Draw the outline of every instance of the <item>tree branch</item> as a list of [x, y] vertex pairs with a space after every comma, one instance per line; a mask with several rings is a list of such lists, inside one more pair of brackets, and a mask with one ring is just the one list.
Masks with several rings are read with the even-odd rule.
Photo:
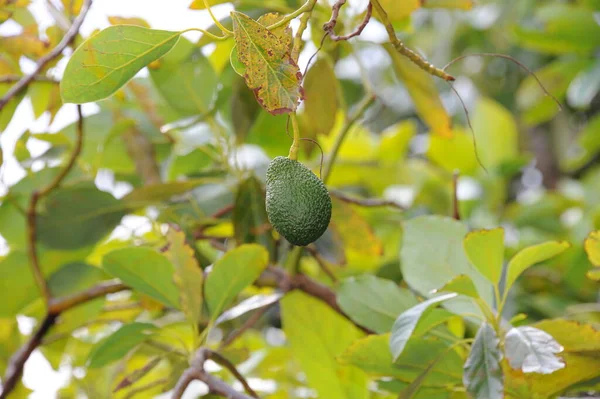
[[205, 371], [204, 366], [205, 362], [210, 356], [211, 351], [205, 348], [200, 348], [196, 353], [190, 367], [182, 374], [173, 391], [172, 399], [180, 399], [191, 382], [197, 380], [204, 382], [208, 387], [211, 392], [230, 399], [252, 399], [253, 397], [237, 391], [223, 381]]
[[375, 198], [357, 198], [349, 196], [342, 192], [337, 190], [330, 190], [330, 195], [337, 198], [342, 201], [364, 207], [393, 207], [401, 210], [405, 210], [405, 207], [396, 202], [392, 200], [381, 199]]
[[75, 39], [92, 3], [92, 0], [84, 0], [80, 13], [58, 45], [47, 54], [41, 58], [39, 60], [34, 70], [29, 74], [20, 79], [0, 100], [0, 112], [11, 99], [25, 89], [40, 73], [47, 64], [62, 54], [63, 50]]
[[81, 152], [83, 141], [83, 116], [81, 110], [81, 105], [77, 105], [78, 122], [77, 122], [75, 147], [66, 165], [60, 173], [55, 177], [53, 181], [44, 188], [39, 191], [34, 191], [31, 196], [27, 213], [28, 234], [27, 247], [33, 276], [48, 308], [51, 300], [51, 294], [48, 287], [42, 272], [37, 252], [36, 235], [37, 237], [37, 217], [36, 210], [38, 202], [44, 197], [59, 186], [71, 170], [75, 163], [77, 158]]
[[[22, 75], [5, 75], [0, 77], [0, 83], [14, 83], [18, 82], [22, 79]], [[32, 80], [34, 81], [41, 82], [45, 82], [58, 84], [60, 82], [59, 81], [51, 77], [50, 77], [43, 75], [35, 75]]]
[[128, 288], [122, 284], [117, 282], [104, 282], [87, 290], [69, 297], [52, 299], [48, 313], [40, 325], [38, 329], [26, 344], [13, 355], [9, 361], [5, 376], [3, 380], [2, 392], [0, 395], [0, 399], [5, 399], [14, 388], [22, 374], [24, 365], [32, 353], [42, 342], [43, 338], [49, 330], [55, 323], [61, 313], [78, 305], [103, 296], [109, 293], [121, 291]]
[[392, 45], [402, 55], [406, 57], [423, 70], [432, 75], [440, 78], [446, 81], [455, 81], [454, 77], [448, 74], [443, 70], [436, 67], [425, 60], [415, 52], [407, 47], [403, 42], [399, 40], [385, 10], [380, 4], [379, 0], [370, 0], [370, 2], [379, 16], [380, 21], [384, 24]]
[[255, 398], [260, 398], [256, 393], [250, 386], [244, 377], [230, 361], [215, 351], [209, 350], [208, 353], [208, 358], [227, 369], [242, 385], [247, 394]]
[[329, 35], [332, 40], [337, 41], [341, 41], [348, 40], [361, 34], [370, 21], [372, 14], [373, 5], [369, 2], [365, 16], [363, 20], [359, 26], [352, 32], [344, 36], [340, 36], [335, 33], [335, 27], [337, 24], [337, 20], [339, 13], [340, 8], [346, 3], [346, 0], [340, 0], [332, 7], [332, 15], [329, 21], [323, 25], [324, 31]]

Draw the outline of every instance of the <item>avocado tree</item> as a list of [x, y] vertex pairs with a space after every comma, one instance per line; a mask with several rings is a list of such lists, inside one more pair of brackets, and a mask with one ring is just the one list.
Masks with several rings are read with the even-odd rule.
[[[192, 0], [188, 12], [211, 15], [213, 25], [173, 31], [153, 29], [140, 17], [111, 15], [108, 26], [85, 38], [79, 33], [93, 0], [47, 1], [56, 23], [42, 29], [28, 0], [0, 0], [0, 24], [19, 26], [19, 33], [0, 36], [0, 131], [20, 122], [16, 108], [30, 106], [36, 118], [46, 118], [46, 129], [24, 131], [10, 147], [3, 141], [3, 177], [20, 170], [24, 177], [4, 187], [0, 208], [0, 234], [5, 243], [0, 261], [0, 344], [1, 398], [27, 398], [32, 391], [22, 376], [25, 369], [42, 379], [30, 360], [34, 352], [70, 377], [57, 394], [42, 392], [49, 398], [129, 398], [180, 397], [373, 399], [547, 398], [600, 391], [600, 342], [598, 294], [600, 263], [600, 4], [597, 0], [549, 1], [451, 0], [267, 0]], [[58, 129], [53, 122], [59, 111], [72, 112], [75, 121]], [[140, 2], [140, 6], [170, 9], [164, 2]]]

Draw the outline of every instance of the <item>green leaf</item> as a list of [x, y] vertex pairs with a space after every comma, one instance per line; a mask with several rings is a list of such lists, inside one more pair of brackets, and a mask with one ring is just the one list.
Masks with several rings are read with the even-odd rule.
[[227, 321], [232, 320], [250, 311], [265, 307], [277, 302], [282, 298], [284, 294], [280, 292], [275, 292], [277, 293], [266, 295], [260, 294], [250, 297], [224, 312], [215, 320], [215, 325], [217, 325]]
[[587, 54], [593, 52], [600, 44], [600, 27], [594, 19], [594, 13], [584, 7], [579, 7], [573, 4], [551, 3], [536, 9], [536, 20], [534, 26], [538, 26], [542, 29], [518, 27], [515, 31], [517, 42], [520, 46], [548, 54], [561, 54], [570, 53]]
[[399, 2], [394, 0], [379, 0], [381, 6], [385, 9], [389, 19], [392, 23], [399, 22], [410, 16], [412, 12], [420, 8], [424, 2], [417, 0], [407, 0]]
[[11, 251], [7, 256], [0, 261], [0, 289], [6, 296], [4, 300], [0, 301], [0, 317], [2, 318], [15, 316], [23, 308], [41, 295], [32, 275], [29, 265], [29, 258], [25, 252], [15, 251]]
[[427, 155], [430, 160], [452, 174], [456, 169], [463, 175], [469, 175], [475, 173], [479, 167], [474, 149], [474, 143], [471, 133], [461, 128], [455, 128], [453, 131], [453, 137], [449, 138], [433, 134], [429, 136], [429, 146]]
[[479, 294], [472, 280], [469, 276], [462, 274], [464, 275], [459, 275], [451, 280], [443, 286], [435, 291], [436, 293], [441, 292], [451, 292], [456, 293], [460, 295], [464, 295], [473, 298], [480, 298]]
[[47, 246], [59, 249], [73, 249], [85, 247], [94, 244], [111, 232], [119, 223], [124, 214], [122, 204], [110, 194], [99, 190], [91, 183], [78, 184], [80, 185], [55, 190], [45, 199], [43, 211], [38, 215], [38, 239]]
[[534, 373], [549, 374], [565, 367], [565, 363], [555, 355], [561, 353], [564, 349], [551, 335], [540, 329], [528, 326], [522, 327], [512, 328], [506, 333], [504, 346], [507, 359], [511, 367], [515, 369], [520, 369], [525, 373]]
[[445, 353], [440, 362], [436, 363], [429, 375], [423, 380], [423, 386], [434, 385], [455, 385], [462, 384], [462, 377], [461, 368], [464, 362], [456, 351], [447, 352], [448, 344], [437, 339], [429, 337], [416, 340], [411, 340], [398, 360], [395, 363], [389, 350], [389, 334], [371, 335], [353, 342], [337, 359], [342, 364], [353, 365], [363, 370], [371, 376], [378, 377], [393, 377], [405, 382], [410, 383], [417, 379], [421, 373], [427, 369], [427, 365], [437, 359], [441, 353]]
[[270, 255], [275, 255], [275, 242], [271, 230], [265, 207], [265, 195], [260, 181], [253, 175], [239, 184], [233, 211], [234, 236], [239, 245], [246, 243], [255, 243], [260, 244], [267, 249]]
[[90, 353], [88, 361], [88, 367], [93, 368], [100, 368], [121, 359], [131, 350], [149, 338], [157, 328], [153, 325], [148, 323], [133, 323], [123, 326], [105, 339], [95, 345]]
[[495, 285], [498, 285], [502, 275], [503, 262], [504, 258], [504, 228], [496, 228], [489, 230], [479, 230], [471, 232], [464, 238], [463, 243], [466, 254], [469, 259], [479, 272]]
[[570, 105], [575, 108], [582, 109], [588, 108], [594, 98], [600, 90], [600, 61], [597, 61], [594, 65], [578, 74], [570, 84], [567, 91], [567, 99]]
[[339, 101], [338, 96], [341, 90], [331, 61], [327, 58], [319, 58], [308, 71], [304, 80], [305, 99], [304, 102], [304, 113], [313, 133], [319, 134], [328, 135], [335, 125], [337, 112], [339, 105]]
[[406, 87], [415, 105], [417, 112], [421, 118], [430, 128], [433, 134], [448, 138], [452, 137], [452, 122], [440, 99], [439, 94], [432, 76], [418, 67], [414, 63], [404, 56], [399, 54], [395, 48], [390, 44], [384, 44], [384, 47], [392, 59], [392, 63], [396, 74], [402, 81]]
[[571, 246], [569, 243], [564, 241], [549, 241], [544, 243], [528, 247], [517, 253], [510, 261], [507, 268], [505, 287], [505, 295], [519, 276], [527, 269], [536, 264], [547, 260], [561, 253]]
[[112, 275], [120, 279], [127, 285], [134, 289], [155, 299], [167, 306], [179, 308], [179, 293], [177, 288], [173, 281], [174, 267], [165, 256], [150, 248], [140, 247], [132, 247], [115, 250], [104, 256], [103, 261], [103, 266], [106, 271]]
[[178, 181], [146, 185], [135, 189], [122, 198], [124, 206], [133, 209], [142, 207], [170, 200], [173, 197], [184, 194], [201, 185], [216, 182], [212, 179], [197, 178], [199, 179], [191, 179], [183, 181]]
[[317, 391], [317, 396], [321, 398], [334, 399], [364, 399], [368, 398], [367, 379], [363, 372], [356, 367], [338, 364], [336, 359], [349, 345], [363, 335], [353, 324], [319, 300], [301, 292], [295, 291], [285, 296], [281, 301], [283, 329], [288, 339], [292, 354], [299, 363], [306, 376], [309, 386]]
[[413, 334], [419, 322], [428, 312], [432, 310], [433, 306], [437, 305], [444, 301], [454, 298], [458, 295], [454, 293], [450, 293], [429, 299], [409, 309], [401, 314], [396, 320], [392, 328], [389, 345], [394, 361], [396, 361], [402, 353], [407, 343]]
[[518, 132], [516, 123], [512, 114], [500, 104], [491, 99], [485, 97], [480, 99], [476, 106], [473, 114], [472, 123], [475, 134], [477, 144], [477, 148], [482, 164], [487, 168], [495, 168], [499, 166], [503, 163], [512, 160], [518, 156]]
[[261, 246], [254, 244], [245, 244], [234, 249], [228, 252], [215, 263], [205, 282], [205, 297], [211, 316], [211, 320], [216, 320], [223, 310], [231, 304], [237, 295], [258, 278], [268, 265], [269, 256], [267, 251]]
[[173, 48], [160, 61], [157, 67], [149, 68], [152, 81], [166, 101], [170, 105], [183, 116], [201, 115], [208, 112], [211, 108], [215, 99], [218, 82], [218, 78], [209, 61], [195, 45], [185, 38], [181, 38]]
[[170, 228], [166, 236], [169, 246], [168, 250], [164, 253], [165, 257], [173, 264], [175, 271], [173, 278], [175, 283], [179, 290], [179, 301], [182, 310], [191, 324], [197, 328], [200, 322], [203, 302], [202, 287], [203, 289], [203, 273], [194, 255], [194, 251], [187, 245], [185, 233]]
[[[492, 286], [469, 262], [464, 251], [462, 242], [467, 232], [467, 228], [461, 223], [450, 218], [435, 216], [420, 216], [404, 222], [404, 229], [402, 246], [400, 255], [402, 274], [409, 285], [420, 293], [427, 296], [459, 275], [465, 275], [471, 278], [480, 296], [489, 304], [493, 303]], [[474, 312], [480, 314], [480, 310], [472, 302], [470, 298], [456, 298], [445, 306], [456, 313]]]
[[480, 328], [477, 333], [470, 352], [464, 367], [463, 381], [467, 390], [474, 398], [501, 399], [504, 397], [504, 381], [503, 372], [501, 367], [502, 353], [499, 347], [499, 340], [494, 330], [490, 324], [484, 323]]
[[147, 29], [143, 27], [127, 25], [109, 27], [92, 36], [79, 46], [70, 59], [65, 70], [63, 79], [60, 84], [62, 100], [66, 103], [83, 103], [101, 100], [110, 96], [132, 78], [140, 70], [148, 64], [166, 54], [176, 43], [179, 38], [180, 32]]
[[337, 302], [344, 312], [355, 322], [378, 333], [384, 333], [390, 331], [397, 317], [404, 311], [417, 304], [417, 300], [409, 290], [399, 287], [392, 281], [369, 275], [354, 277], [344, 280], [337, 291]]
[[249, 88], [253, 90], [257, 99], [263, 108], [274, 115], [296, 111], [298, 103], [303, 97], [301, 85], [301, 74], [298, 67], [290, 55], [286, 43], [250, 17], [238, 12], [232, 12], [233, 29], [239, 61], [246, 66], [245, 80]]

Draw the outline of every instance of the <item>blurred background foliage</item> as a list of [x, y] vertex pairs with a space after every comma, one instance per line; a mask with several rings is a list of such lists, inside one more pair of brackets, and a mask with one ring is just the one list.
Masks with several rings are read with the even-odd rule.
[[[367, 98], [375, 98], [351, 129], [328, 176], [327, 187], [353, 197], [384, 198], [405, 207], [369, 208], [335, 199], [331, 227], [313, 247], [319, 257], [303, 253], [299, 270], [330, 286], [331, 281], [318, 265], [325, 262], [338, 279], [367, 273], [407, 286], [400, 270], [401, 222], [420, 215], [453, 215], [454, 171], [459, 173], [457, 193], [461, 218], [471, 229], [501, 226], [506, 230], [507, 259], [526, 246], [549, 240], [567, 240], [573, 247], [564, 254], [528, 270], [514, 287], [504, 315], [508, 319], [523, 312], [518, 324], [560, 317], [578, 321], [600, 323], [598, 283], [585, 276], [592, 267], [582, 245], [588, 233], [600, 228], [600, 8], [599, 0], [479, 0], [428, 0], [399, 6], [389, 13], [400, 38], [440, 68], [458, 56], [475, 53], [498, 53], [511, 56], [534, 71], [546, 90], [560, 102], [562, 111], [523, 68], [504, 58], [471, 55], [447, 67], [471, 119], [472, 134], [461, 101], [446, 82], [435, 80], [380, 43], [386, 41], [382, 26], [373, 21], [361, 37], [347, 42], [325, 41], [303, 81], [307, 98], [298, 114], [302, 135], [318, 142], [327, 158], [349, 116], [356, 113]], [[199, 40], [181, 39], [174, 49], [108, 99], [98, 102], [97, 113], [86, 117], [83, 151], [65, 184], [42, 203], [37, 240], [42, 268], [55, 295], [69, 294], [109, 278], [101, 267], [104, 254], [137, 244], [161, 247], [166, 224], [177, 224], [193, 244], [194, 257], [203, 268], [213, 263], [228, 247], [256, 242], [268, 249], [273, 263], [286, 258], [288, 248], [269, 227], [264, 208], [264, 174], [270, 158], [288, 153], [287, 116], [273, 116], [264, 111], [229, 62], [233, 39], [215, 43], [205, 36]], [[132, 387], [112, 395], [115, 382], [151, 361], [156, 364], [132, 386], [141, 387], [159, 379], [171, 387], [186, 364], [159, 350], [161, 341], [175, 346], [193, 341], [182, 320], [150, 297], [134, 292], [94, 301], [63, 314], [40, 350], [54, 369], [65, 368], [73, 375], [59, 397], [72, 398], [83, 392], [90, 398], [131, 397]], [[51, 180], [74, 147], [75, 124], [56, 130], [23, 132], [10, 153], [3, 147], [4, 159], [15, 159], [26, 175], [16, 184], [4, 188], [0, 212], [0, 234], [5, 241], [0, 267], [0, 371], [23, 341], [34, 323], [43, 316], [43, 303], [27, 265], [26, 209], [30, 194]], [[297, 336], [286, 330], [291, 345], [284, 346], [277, 306], [271, 309], [256, 330], [250, 330], [224, 353], [235, 363], [245, 362], [245, 373], [264, 382], [269, 398], [311, 397], [299, 369], [304, 359], [293, 360]], [[57, 44], [82, 1], [48, 1], [57, 22], [40, 32], [26, 0], [0, 1], [0, 23], [16, 23], [22, 28], [19, 34], [0, 37], [0, 94], [4, 94], [22, 73], [22, 59], [37, 60]], [[162, 328], [153, 338], [158, 344], [145, 346], [110, 367], [90, 368], [87, 356], [101, 338], [132, 321], [152, 321]], [[19, 102], [30, 101], [36, 117], [49, 113], [51, 122], [62, 107], [57, 81], [64, 61], [51, 63], [26, 91], [12, 100], [0, 113], [0, 131], [6, 129]], [[267, 12], [289, 13], [303, 4], [298, 0], [235, 0], [234, 8], [255, 18]], [[300, 63], [302, 68], [322, 42], [322, 25], [332, 16], [329, 3], [318, 1]], [[313, 318], [322, 334], [340, 322], [331, 310], [318, 303], [294, 318]], [[366, 3], [357, 1], [342, 10], [338, 31], [350, 31], [362, 20]], [[304, 141], [300, 159], [318, 174], [322, 150]], [[371, 397], [396, 397], [400, 380], [382, 381]], [[144, 20], [114, 15], [110, 23], [148, 26]], [[329, 338], [339, 353], [354, 339], [350, 336]], [[224, 335], [240, 326], [241, 321], [233, 319], [217, 331]], [[134, 397], [150, 397], [163, 389], [159, 386]], [[281, 307], [292, 307], [299, 295], [287, 297]], [[269, 292], [267, 288], [250, 288], [247, 295]], [[446, 397], [424, 390], [420, 398]], [[28, 390], [24, 385], [13, 396], [26, 397]], [[189, 7], [202, 10], [204, 2], [195, 0]], [[209, 1], [217, 9], [223, 1]], [[341, 375], [353, 369], [340, 368]], [[12, 173], [5, 165], [2, 174]]]

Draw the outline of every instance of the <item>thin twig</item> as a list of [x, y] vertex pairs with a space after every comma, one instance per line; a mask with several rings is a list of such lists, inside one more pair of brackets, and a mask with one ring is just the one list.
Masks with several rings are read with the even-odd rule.
[[291, 52], [291, 56], [293, 60], [298, 61], [299, 55], [302, 49], [303, 41], [302, 36], [307, 27], [313, 11], [314, 7], [318, 0], [311, 0], [307, 2], [308, 6], [300, 19], [300, 23], [298, 29], [294, 38], [293, 45]]
[[49, 306], [51, 298], [51, 294], [42, 272], [37, 252], [37, 206], [39, 201], [53, 190], [56, 189], [71, 170], [75, 163], [77, 158], [81, 152], [83, 140], [83, 116], [81, 112], [81, 105], [77, 106], [78, 119], [76, 132], [77, 133], [75, 147], [66, 165], [50, 184], [38, 191], [34, 191], [31, 196], [27, 213], [28, 231], [27, 249], [33, 276], [47, 306]]
[[477, 146], [477, 142], [475, 132], [471, 122], [470, 114], [462, 97], [451, 82], [447, 82], [451, 89], [455, 94], [458, 98], [460, 102], [465, 113], [466, 120], [472, 136], [475, 156], [478, 163], [487, 174], [488, 171], [481, 160], [479, 154]]
[[[333, 41], [345, 41], [357, 36], [361, 35], [363, 31], [370, 21], [372, 14], [373, 5], [369, 2], [365, 16], [363, 20], [359, 26], [352, 32], [346, 35], [340, 36], [335, 33], [335, 29], [339, 12], [339, 7], [346, 3], [346, 0], [340, 0], [334, 6], [331, 18], [328, 22], [324, 24], [323, 28]], [[338, 8], [335, 7], [340, 4]]]
[[335, 190], [330, 190], [330, 195], [342, 201], [364, 207], [392, 207], [401, 210], [405, 210], [406, 208], [398, 203], [392, 200], [381, 199], [377, 198], [357, 198], [349, 196], [341, 191]]
[[355, 123], [364, 113], [367, 109], [375, 100], [375, 96], [371, 94], [367, 94], [358, 105], [355, 112], [347, 120], [343, 126], [335, 141], [323, 170], [322, 177], [322, 182], [327, 183], [338, 154], [343, 142], [345, 139], [351, 128]]
[[63, 50], [75, 39], [92, 3], [92, 0], [85, 0], [81, 8], [80, 13], [58, 45], [47, 54], [40, 58], [34, 70], [28, 75], [26, 75], [15, 84], [0, 100], [0, 112], [11, 99], [25, 89], [40, 73], [47, 64], [62, 54]]
[[302, 274], [297, 274], [292, 276], [283, 269], [274, 267], [269, 267], [255, 283], [259, 286], [265, 286], [276, 287], [285, 292], [291, 291], [297, 289], [304, 292], [309, 295], [321, 300], [338, 313], [356, 325], [357, 328], [368, 334], [373, 334], [373, 331], [354, 322], [338, 305], [335, 292], [328, 287]]
[[539, 86], [545, 94], [551, 98], [557, 105], [560, 110], [564, 109], [563, 108], [559, 100], [547, 90], [541, 81], [535, 73], [529, 68], [524, 64], [519, 61], [515, 58], [511, 56], [499, 53], [473, 53], [459, 56], [448, 63], [442, 70], [444, 71], [452, 65], [457, 62], [468, 57], [474, 56], [502, 58], [511, 61], [524, 70], [535, 79]]
[[163, 359], [163, 358], [159, 356], [155, 356], [148, 362], [140, 368], [136, 369], [130, 373], [125, 376], [117, 385], [113, 391], [115, 393], [123, 389], [128, 387], [137, 382], [158, 365]]
[[204, 370], [204, 362], [208, 359], [210, 352], [207, 348], [199, 348], [195, 355], [191, 365], [182, 375], [173, 390], [172, 399], [180, 399], [191, 382], [197, 380], [204, 382], [208, 387], [210, 392], [231, 399], [252, 399], [253, 397], [237, 391], [227, 384], [218, 378], [213, 376]]
[[24, 346], [12, 356], [8, 363], [6, 374], [3, 381], [2, 393], [0, 395], [0, 399], [6, 398], [15, 387], [22, 373], [24, 365], [31, 354], [42, 342], [44, 336], [55, 323], [59, 315], [63, 312], [85, 302], [104, 296], [104, 295], [126, 289], [126, 287], [119, 283], [102, 283], [76, 295], [70, 297], [53, 299], [47, 315], [36, 332]]
[[208, 358], [230, 371], [233, 376], [241, 383], [247, 394], [255, 398], [259, 398], [255, 391], [251, 388], [249, 384], [244, 377], [230, 361], [215, 351], [210, 350], [206, 352], [208, 353]]
[[447, 81], [455, 81], [454, 77], [448, 74], [443, 70], [436, 67], [424, 59], [415, 52], [407, 47], [402, 41], [400, 41], [396, 35], [395, 30], [385, 10], [380, 4], [379, 0], [370, 0], [371, 3], [379, 16], [380, 20], [384, 25], [390, 39], [391, 43], [398, 52], [412, 61], [416, 65], [428, 73]]
[[334, 273], [333, 272], [329, 267], [326, 262], [321, 256], [313, 245], [308, 245], [310, 246], [305, 247], [306, 249], [313, 257], [317, 262], [322, 271], [330, 278], [333, 283], [336, 283], [338, 280]]
[[8, 397], [8, 395], [15, 387], [21, 376], [25, 362], [27, 361], [31, 354], [40, 344], [44, 336], [47, 332], [55, 323], [57, 317], [56, 315], [49, 314], [42, 322], [39, 328], [28, 342], [12, 356], [8, 364], [5, 377], [3, 380], [2, 392], [0, 395], [0, 399], [4, 399]]
[[245, 332], [249, 329], [253, 327], [260, 319], [275, 303], [270, 304], [265, 306], [258, 309], [243, 323], [241, 327], [235, 330], [221, 343], [220, 348], [225, 348], [230, 345]]
[[[24, 76], [18, 75], [5, 75], [0, 77], [0, 83], [15, 83], [20, 81], [23, 77]], [[32, 80], [38, 82], [45, 82], [58, 84], [60, 82], [59, 81], [51, 77], [50, 77], [43, 75], [36, 75], [38, 76], [34, 76]]]
[[169, 382], [169, 377], [165, 377], [150, 382], [148, 383], [130, 390], [124, 398], [125, 399], [130, 399], [134, 397], [138, 394], [140, 393], [165, 384]]
[[458, 192], [458, 182], [460, 174], [458, 170], [453, 173], [452, 185], [453, 193], [453, 218], [458, 221], [462, 220], [461, 219], [459, 207]]

